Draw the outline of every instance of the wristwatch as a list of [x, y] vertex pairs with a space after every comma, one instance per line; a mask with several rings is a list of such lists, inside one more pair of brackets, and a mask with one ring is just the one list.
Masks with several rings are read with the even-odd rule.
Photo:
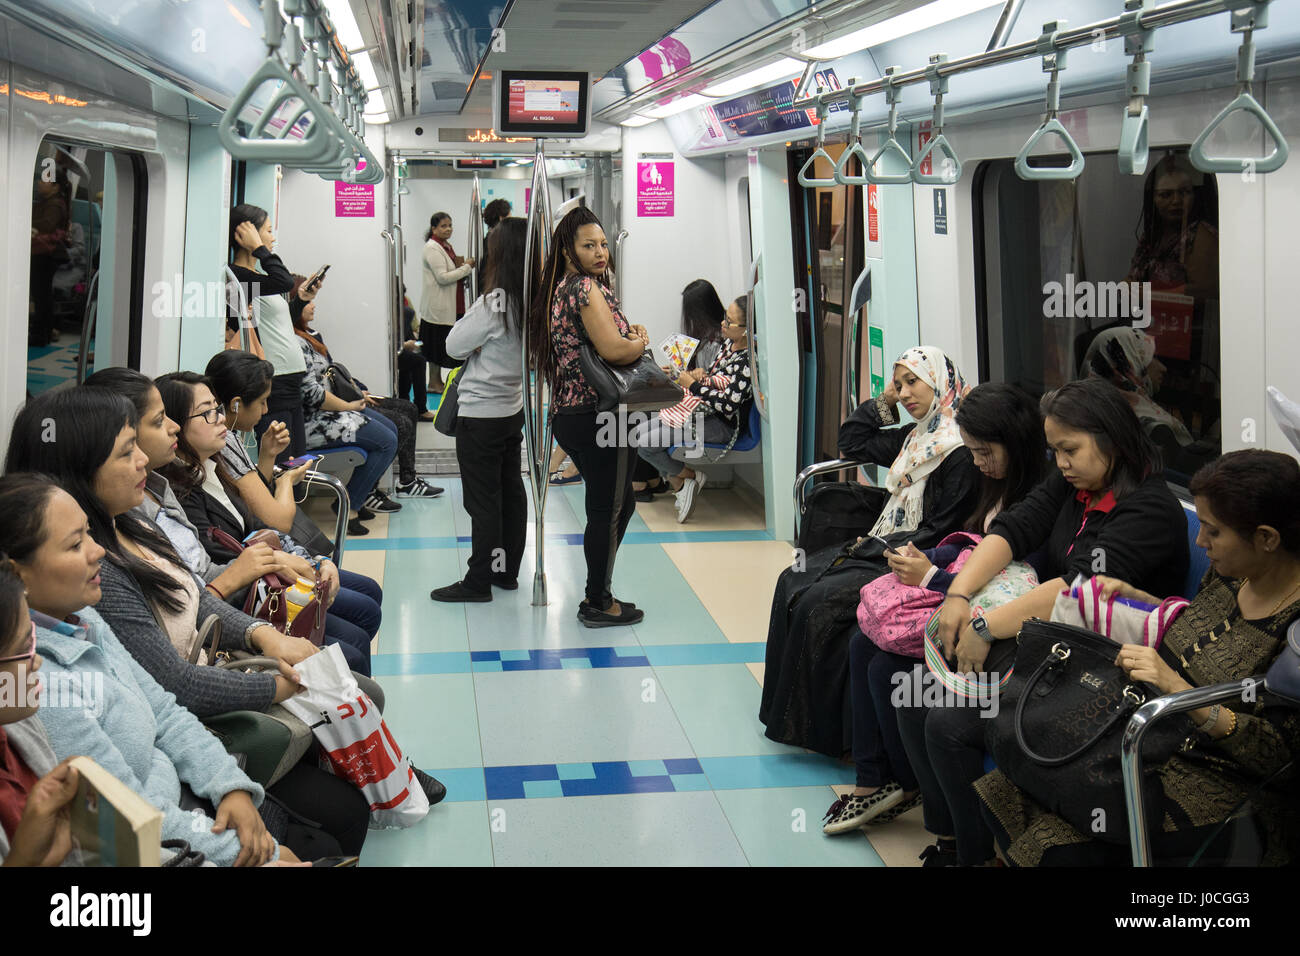
[[992, 644], [996, 639], [991, 633], [988, 628], [985, 620], [982, 616], [978, 615], [972, 619], [971, 624], [977, 636], [987, 643]]

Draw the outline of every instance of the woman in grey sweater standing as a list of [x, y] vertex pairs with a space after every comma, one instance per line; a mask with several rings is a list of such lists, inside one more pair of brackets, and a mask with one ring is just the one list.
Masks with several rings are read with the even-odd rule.
[[486, 254], [489, 291], [479, 298], [447, 335], [447, 354], [466, 363], [458, 378], [458, 411], [455, 441], [466, 509], [472, 520], [472, 550], [465, 579], [432, 591], [431, 598], [442, 602], [492, 601], [492, 586], [515, 590], [526, 538], [527, 500], [520, 469], [523, 419], [521, 332], [526, 223], [521, 217], [503, 219], [489, 235]]

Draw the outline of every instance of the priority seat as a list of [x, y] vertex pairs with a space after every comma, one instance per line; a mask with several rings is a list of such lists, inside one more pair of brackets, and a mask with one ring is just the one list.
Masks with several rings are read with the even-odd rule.
[[[751, 400], [741, 408], [741, 430], [734, 445], [726, 452], [727, 442], [717, 443], [704, 443], [703, 448], [716, 456], [713, 460], [727, 465], [756, 463], [762, 461], [761, 440], [761, 415], [755, 402]], [[670, 457], [675, 460], [688, 463], [694, 459], [688, 458], [688, 452], [695, 449], [684, 446], [672, 446], [669, 450]], [[706, 457], [704, 464], [711, 463]]]

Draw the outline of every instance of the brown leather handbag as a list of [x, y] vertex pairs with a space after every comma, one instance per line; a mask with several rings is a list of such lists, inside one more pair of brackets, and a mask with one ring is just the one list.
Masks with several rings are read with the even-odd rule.
[[[326, 617], [330, 594], [326, 582], [318, 579], [313, 588], [313, 597], [290, 622], [288, 612], [289, 604], [284, 593], [295, 584], [295, 580], [276, 573], [264, 575], [249, 586], [243, 609], [246, 614], [264, 620], [287, 635], [309, 639], [315, 646], [322, 646], [324, 641]], [[240, 554], [246, 546], [223, 530], [214, 527], [206, 530], [211, 541], [232, 553]], [[278, 538], [273, 534], [259, 537], [274, 548], [280, 550]]]

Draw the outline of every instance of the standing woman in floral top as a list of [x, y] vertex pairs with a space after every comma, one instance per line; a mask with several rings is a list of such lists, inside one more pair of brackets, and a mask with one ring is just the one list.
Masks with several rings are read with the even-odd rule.
[[586, 598], [579, 607], [578, 618], [588, 628], [634, 624], [645, 615], [632, 604], [613, 599], [611, 584], [615, 555], [635, 507], [631, 478], [635, 453], [624, 433], [609, 439], [608, 416], [597, 415], [597, 394], [584, 377], [579, 356], [580, 345], [588, 340], [604, 360], [620, 366], [636, 361], [648, 346], [648, 334], [643, 326], [628, 323], [613, 292], [606, 286], [611, 255], [601, 223], [589, 209], [578, 207], [565, 216], [558, 225], [530, 320], [530, 344], [533, 366], [550, 383], [555, 438], [580, 471], [586, 483], [584, 549], [587, 568]]
[[684, 523], [694, 510], [697, 492], [704, 487], [707, 476], [671, 458], [667, 449], [675, 444], [699, 449], [702, 443], [728, 443], [743, 424], [740, 420], [743, 406], [752, 398], [747, 330], [747, 300], [741, 296], [726, 309], [721, 324], [724, 344], [707, 368], [697, 367], [681, 372], [676, 381], [686, 392], [678, 404], [665, 409], [634, 430], [631, 440], [643, 458], [664, 474], [676, 495], [677, 522]]

